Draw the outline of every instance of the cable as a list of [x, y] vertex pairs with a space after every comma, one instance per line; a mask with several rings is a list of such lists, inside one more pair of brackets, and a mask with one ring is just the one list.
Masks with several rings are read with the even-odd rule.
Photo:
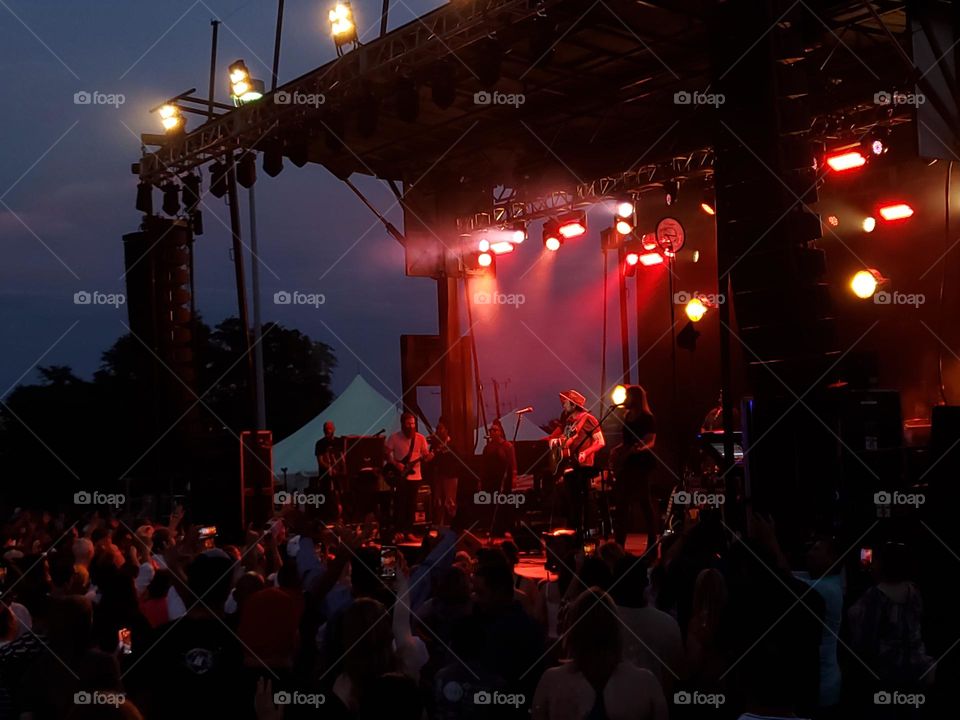
[[[477, 429], [481, 427], [485, 430], [487, 426], [485, 405], [484, 401], [482, 384], [472, 316], [472, 308], [468, 286], [469, 278], [464, 274], [464, 289], [470, 347], [474, 369], [476, 390], [478, 409], [478, 414], [477, 418], [479, 422]], [[479, 441], [479, 432], [475, 432], [474, 452]]]

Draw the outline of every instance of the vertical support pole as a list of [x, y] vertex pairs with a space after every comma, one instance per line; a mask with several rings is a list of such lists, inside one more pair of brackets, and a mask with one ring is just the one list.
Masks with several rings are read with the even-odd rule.
[[251, 268], [253, 321], [253, 354], [255, 382], [256, 430], [266, 430], [266, 424], [263, 350], [261, 340], [262, 336], [259, 262], [255, 195], [255, 184], [248, 189], [249, 207]]
[[208, 95], [208, 117], [212, 119], [214, 116], [214, 104], [216, 77], [217, 55], [219, 20], [211, 20], [212, 32], [211, 54]]
[[255, 377], [249, 327], [249, 322], [246, 298], [245, 282], [241, 236], [241, 228], [237, 184], [235, 157], [231, 154], [227, 157], [228, 171], [227, 175], [233, 258], [235, 269], [235, 277], [238, 305], [238, 311], [244, 345], [247, 368], [247, 382], [250, 395], [250, 408], [252, 412], [248, 417], [252, 423], [255, 418]]
[[274, 49], [272, 71], [271, 92], [276, 90], [278, 83], [278, 79], [283, 18], [284, 14], [284, 0], [278, 0], [278, 5]]
[[622, 368], [622, 382], [625, 386], [630, 384], [630, 347], [628, 321], [627, 290], [625, 271], [624, 250], [621, 242], [618, 251], [618, 270], [619, 292], [620, 322], [620, 337]]

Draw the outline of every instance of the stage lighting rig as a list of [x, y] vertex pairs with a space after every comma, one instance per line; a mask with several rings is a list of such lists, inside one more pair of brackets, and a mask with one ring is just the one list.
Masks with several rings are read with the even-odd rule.
[[264, 81], [251, 78], [250, 73], [243, 59], [236, 61], [229, 66], [229, 76], [231, 91], [231, 97], [235, 106], [240, 106], [246, 103], [261, 99], [264, 93]]
[[865, 156], [858, 150], [845, 150], [840, 152], [836, 152], [828, 155], [825, 159], [826, 164], [835, 172], [844, 172], [859, 168], [865, 165], [867, 161]]
[[582, 236], [586, 233], [587, 225], [585, 211], [576, 211], [560, 216], [557, 220], [557, 231], [562, 238], [566, 240]]
[[850, 287], [855, 296], [861, 299], [868, 299], [874, 296], [877, 290], [885, 281], [882, 275], [876, 269], [872, 269], [861, 270], [855, 273], [850, 282]]
[[349, 2], [339, 2], [328, 12], [328, 17], [331, 27], [331, 34], [335, 43], [337, 56], [342, 58], [344, 46], [352, 44], [355, 49], [360, 44], [352, 8]]
[[559, 230], [559, 223], [555, 220], [549, 220], [543, 225], [542, 238], [544, 246], [547, 251], [554, 252], [558, 251], [562, 245], [564, 239]]
[[675, 180], [671, 180], [664, 183], [664, 201], [667, 206], [673, 206], [678, 201], [680, 187], [679, 182]]
[[914, 210], [909, 204], [900, 202], [884, 204], [879, 208], [878, 212], [882, 219], [887, 222], [891, 222], [905, 220], [913, 216]]
[[185, 129], [185, 122], [180, 108], [176, 104], [168, 103], [163, 105], [157, 110], [164, 132], [168, 134], [174, 134]]

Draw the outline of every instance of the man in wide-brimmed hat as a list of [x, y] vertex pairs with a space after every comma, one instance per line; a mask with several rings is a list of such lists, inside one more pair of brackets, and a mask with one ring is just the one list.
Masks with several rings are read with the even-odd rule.
[[598, 421], [586, 408], [586, 397], [576, 390], [571, 389], [558, 393], [564, 411], [561, 417], [563, 424], [562, 431], [557, 431], [551, 439], [562, 451], [563, 455], [569, 459], [563, 475], [563, 481], [570, 509], [569, 519], [570, 525], [582, 535], [584, 529], [590, 480], [598, 471], [595, 460], [596, 453], [605, 446], [605, 441]]

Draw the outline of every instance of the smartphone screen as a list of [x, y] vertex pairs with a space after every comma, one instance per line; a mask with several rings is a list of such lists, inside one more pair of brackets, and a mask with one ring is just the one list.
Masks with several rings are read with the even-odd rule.
[[860, 560], [861, 564], [864, 568], [868, 568], [872, 566], [872, 561], [873, 553], [871, 548], [861, 548], [860, 553]]
[[205, 549], [212, 549], [215, 545], [215, 539], [217, 535], [217, 530], [216, 526], [208, 526], [202, 527], [198, 530], [198, 535], [201, 545]]
[[397, 548], [394, 546], [382, 546], [380, 553], [380, 576], [383, 578], [392, 578], [396, 577], [397, 556]]
[[131, 643], [132, 635], [130, 628], [120, 628], [118, 632], [118, 649], [121, 654], [127, 655], [132, 653], [132, 647]]
[[596, 542], [592, 540], [584, 541], [583, 547], [583, 551], [585, 556], [591, 556], [595, 553], [596, 549]]

